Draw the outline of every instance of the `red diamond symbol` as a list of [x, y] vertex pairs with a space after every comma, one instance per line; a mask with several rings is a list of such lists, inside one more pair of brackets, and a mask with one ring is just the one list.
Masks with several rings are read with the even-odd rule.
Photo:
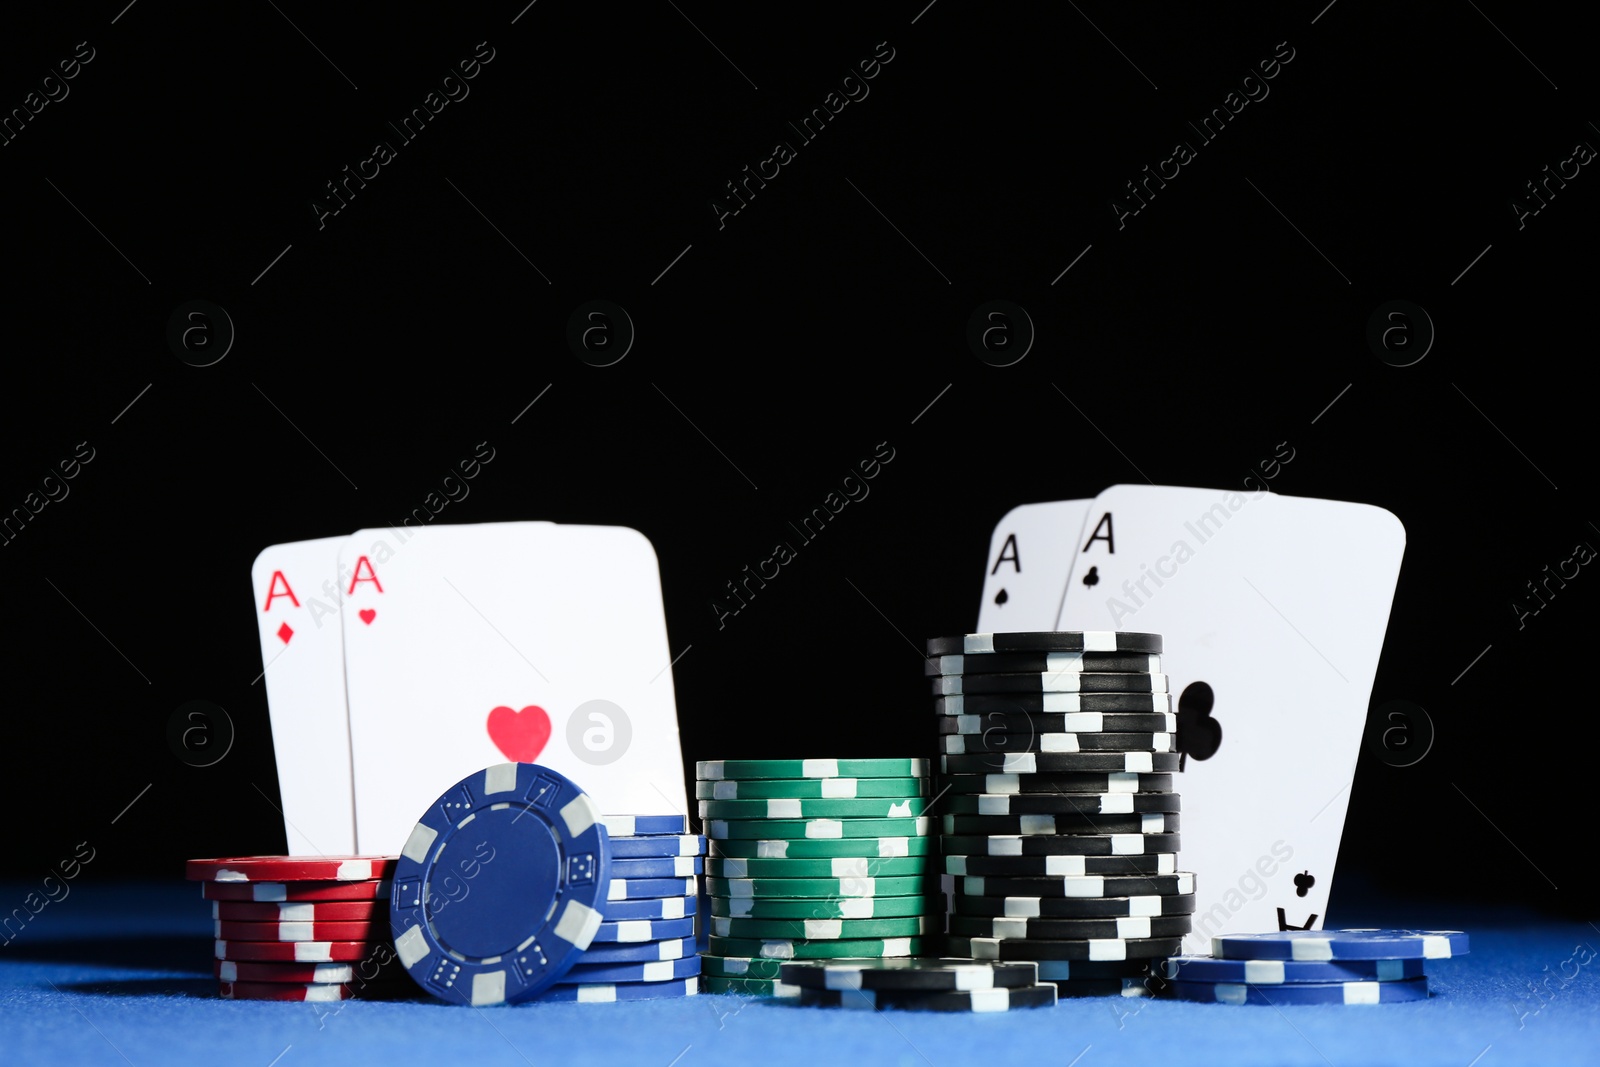
[[284, 622], [277, 631], [277, 636], [287, 645], [294, 632], [287, 622]]

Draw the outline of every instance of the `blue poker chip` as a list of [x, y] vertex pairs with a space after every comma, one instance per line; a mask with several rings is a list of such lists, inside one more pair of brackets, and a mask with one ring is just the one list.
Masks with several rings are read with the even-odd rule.
[[594, 942], [575, 965], [580, 968], [592, 964], [635, 963], [679, 959], [694, 955], [697, 948], [693, 935], [687, 937], [632, 943], [608, 943]]
[[649, 897], [687, 896], [697, 893], [697, 877], [679, 878], [611, 879], [606, 896], [607, 900], [625, 900]]
[[618, 858], [613, 856], [612, 877], [629, 879], [667, 877], [688, 877], [702, 873], [702, 857], [677, 855], [651, 858]]
[[1168, 994], [1176, 999], [1213, 1003], [1274, 1005], [1373, 1004], [1424, 1001], [1429, 997], [1427, 977], [1417, 977], [1393, 981], [1314, 982], [1278, 985], [1252, 985], [1240, 983], [1173, 981], [1167, 984]]
[[656, 982], [694, 977], [701, 973], [700, 956], [691, 954], [684, 958], [633, 963], [593, 964], [583, 963], [574, 967], [558, 980], [558, 985], [565, 986], [584, 984], [626, 982]]
[[682, 835], [687, 833], [687, 818], [683, 815], [608, 815], [602, 817], [609, 835], [614, 838], [654, 835]]
[[1319, 961], [1221, 959], [1209, 956], [1174, 956], [1161, 961], [1162, 973], [1168, 979], [1202, 982], [1225, 982], [1261, 985], [1363, 981], [1395, 981], [1419, 977], [1425, 974], [1424, 959], [1337, 960]]
[[664, 835], [644, 837], [611, 838], [611, 856], [618, 858], [644, 858], [678, 856], [704, 856], [707, 850], [707, 841], [703, 835]]
[[1294, 930], [1219, 936], [1212, 939], [1213, 956], [1229, 959], [1274, 959], [1303, 961], [1449, 958], [1467, 954], [1469, 950], [1468, 936], [1462, 931], [1433, 931], [1347, 929], [1330, 931]]
[[490, 766], [453, 785], [426, 810], [407, 839], [392, 875], [391, 929], [398, 958], [417, 985], [441, 999], [478, 1006], [523, 1001], [549, 987], [584, 955], [602, 922], [602, 910], [610, 885], [608, 836], [596, 805], [578, 786], [558, 772], [536, 764], [506, 763]]
[[694, 976], [679, 980], [627, 982], [615, 984], [556, 985], [533, 1000], [540, 1003], [555, 1002], [593, 1003], [655, 999], [697, 995], [699, 991], [699, 977]]
[[680, 919], [608, 921], [602, 922], [593, 940], [593, 948], [605, 943], [634, 943], [694, 937], [694, 917], [685, 917]]
[[607, 900], [602, 906], [602, 917], [607, 922], [644, 919], [675, 919], [697, 914], [697, 897], [693, 895], [675, 895], [663, 897], [615, 900]]

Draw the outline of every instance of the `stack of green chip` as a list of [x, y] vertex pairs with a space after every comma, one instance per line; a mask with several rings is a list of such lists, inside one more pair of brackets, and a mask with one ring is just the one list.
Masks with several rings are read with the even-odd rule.
[[925, 759], [708, 760], [697, 764], [696, 794], [710, 849], [705, 870], [709, 898], [709, 952], [702, 955], [705, 992], [765, 996], [798, 996], [798, 988], [780, 980], [779, 966], [786, 960], [917, 956], [943, 931], [943, 912], [929, 886], [937, 869], [929, 807], [929, 765]]

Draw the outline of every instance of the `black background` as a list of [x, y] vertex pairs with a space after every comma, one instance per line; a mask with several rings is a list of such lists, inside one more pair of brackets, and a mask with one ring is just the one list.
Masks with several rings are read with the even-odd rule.
[[[1593, 497], [1592, 254], [1599, 181], [1587, 166], [1520, 229], [1511, 201], [1582, 141], [1600, 145], [1588, 28], [1512, 5], [1244, 4], [1208, 11], [1113, 5], [811, 5], [506, 3], [452, 12], [384, 5], [113, 3], [85, 5], [0, 35], [0, 110], [15, 107], [83, 40], [95, 57], [0, 153], [6, 324], [1, 510], [10, 512], [83, 440], [95, 459], [4, 547], [6, 823], [0, 873], [33, 881], [87, 839], [97, 851], [89, 876], [177, 876], [186, 856], [279, 852], [284, 844], [248, 570], [262, 546], [399, 521], [483, 440], [496, 457], [438, 522], [540, 519], [637, 527], [660, 555], [686, 757], [927, 752], [932, 726], [915, 644], [972, 627], [991, 528], [1016, 503], [1092, 496], [1116, 482], [1232, 487], [1285, 441], [1296, 451], [1275, 491], [1379, 504], [1402, 518], [1409, 542], [1372, 701], [1414, 700], [1438, 729], [1428, 757], [1405, 769], [1362, 755], [1339, 869], [1387, 894], [1483, 897], [1582, 912], [1595, 731], [1590, 656], [1600, 581], [1585, 569], [1520, 628], [1512, 603], [1541, 572], [1600, 539]], [[896, 458], [780, 576], [721, 628], [710, 602], [883, 441]], [[1257, 65], [1293, 48], [1269, 88], [1121, 229], [1111, 203]], [[620, 364], [589, 367], [565, 343], [568, 315], [596, 297], [625, 306], [638, 338]], [[1019, 364], [988, 366], [965, 343], [967, 316], [992, 298], [1025, 306], [1038, 338]], [[167, 747], [167, 719], [194, 698], [225, 707], [238, 732], [227, 759], [200, 770]], [[1426, 308], [1438, 339], [1417, 365], [1391, 367], [1365, 343], [1367, 317], [1395, 298]], [[224, 306], [237, 336], [221, 363], [190, 367], [165, 342], [168, 316], [192, 298]], [[412, 143], [389, 130], [483, 40], [495, 57]], [[811, 144], [789, 130], [882, 42], [894, 56]], [[784, 139], [798, 157], [720, 228], [710, 201]], [[397, 157], [320, 229], [311, 204], [383, 139]]]

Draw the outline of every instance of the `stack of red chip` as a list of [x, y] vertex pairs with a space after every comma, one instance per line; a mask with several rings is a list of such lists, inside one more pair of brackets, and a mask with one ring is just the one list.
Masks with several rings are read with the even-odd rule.
[[333, 1001], [414, 993], [415, 987], [395, 958], [389, 918], [390, 877], [397, 858], [390, 856], [336, 857], [259, 856], [188, 860], [186, 877], [202, 882], [202, 896], [211, 902], [215, 936], [215, 971], [223, 998], [298, 1001]]

